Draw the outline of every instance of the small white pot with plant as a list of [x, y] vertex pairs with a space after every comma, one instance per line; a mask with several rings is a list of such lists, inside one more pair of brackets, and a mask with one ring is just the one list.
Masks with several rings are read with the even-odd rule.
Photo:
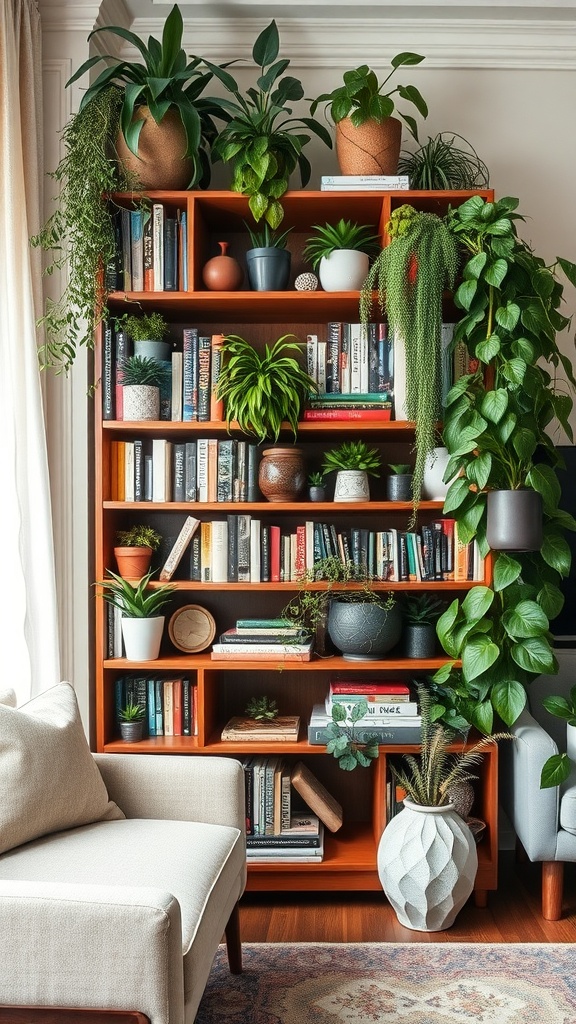
[[147, 421], [160, 419], [160, 387], [169, 381], [169, 371], [162, 363], [155, 359], [134, 355], [125, 360], [122, 367], [123, 375], [123, 419], [131, 421]]
[[337, 472], [334, 496], [334, 502], [347, 502], [351, 503], [366, 502], [370, 500], [370, 494], [368, 476], [378, 477], [381, 464], [381, 454], [376, 448], [369, 448], [365, 441], [355, 441], [345, 442], [325, 454], [322, 467], [325, 474], [333, 471]]
[[153, 589], [150, 585], [151, 573], [147, 574], [135, 584], [108, 570], [109, 578], [96, 584], [102, 589], [102, 596], [109, 603], [120, 610], [122, 614], [121, 622], [126, 656], [129, 661], [142, 662], [156, 660], [159, 655], [165, 620], [165, 616], [157, 614], [169, 601], [175, 588], [169, 584], [156, 584]]
[[337, 224], [313, 225], [314, 235], [309, 238], [303, 251], [303, 258], [311, 263], [314, 270], [318, 272], [320, 283], [323, 289], [328, 292], [343, 291], [359, 291], [368, 273], [371, 257], [380, 251], [379, 239], [370, 225], [362, 225], [341, 219]]

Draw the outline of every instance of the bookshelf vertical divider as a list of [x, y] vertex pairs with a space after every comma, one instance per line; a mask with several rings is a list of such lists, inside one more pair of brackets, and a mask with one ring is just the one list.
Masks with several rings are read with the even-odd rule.
[[[128, 755], [141, 753], [237, 756], [279, 753], [290, 764], [303, 760], [343, 805], [345, 822], [339, 833], [327, 834], [324, 860], [317, 864], [276, 863], [249, 865], [248, 888], [266, 890], [380, 890], [375, 861], [378, 840], [385, 825], [389, 758], [418, 747], [383, 746], [372, 767], [344, 773], [323, 746], [308, 744], [306, 726], [313, 704], [322, 703], [332, 675], [345, 672], [357, 677], [410, 680], [415, 672], [432, 672], [447, 659], [442, 655], [423, 663], [407, 660], [401, 652], [376, 662], [350, 662], [339, 656], [302, 663], [220, 662], [211, 659], [209, 649], [187, 655], [173, 646], [165, 629], [159, 660], [141, 664], [127, 662], [113, 646], [106, 603], [94, 600], [94, 708], [97, 751]], [[249, 242], [244, 222], [250, 218], [247, 198], [227, 191], [148, 193], [150, 202], [162, 204], [171, 216], [186, 211], [188, 283], [187, 291], [110, 291], [107, 302], [111, 318], [130, 312], [161, 312], [169, 322], [172, 347], [182, 347], [182, 328], [194, 326], [205, 335], [239, 333], [259, 348], [289, 331], [305, 343], [307, 334], [321, 332], [330, 321], [359, 322], [359, 293], [290, 290], [272, 293], [248, 291], [246, 284], [236, 292], [220, 293], [204, 289], [201, 268], [218, 250], [218, 241], [229, 241], [229, 251], [242, 265]], [[245, 513], [287, 529], [308, 520], [346, 525], [389, 521], [400, 528], [407, 520], [411, 506], [386, 502], [383, 479], [375, 483], [372, 501], [354, 505], [300, 501], [292, 503], [168, 502], [120, 500], [113, 483], [119, 445], [136, 440], [149, 447], [153, 440], [242, 439], [240, 432], [220, 422], [136, 422], [103, 418], [103, 327], [95, 337], [95, 414], [93, 476], [95, 503], [93, 550], [95, 580], [103, 579], [108, 569], [116, 570], [113, 552], [115, 533], [139, 522], [152, 526], [168, 541], [174, 540], [187, 514], [204, 521]], [[288, 192], [283, 201], [292, 257], [291, 283], [306, 268], [301, 253], [314, 223], [334, 223], [343, 216], [360, 224], [369, 224], [386, 245], [386, 225], [393, 210], [404, 203], [442, 214], [474, 192]], [[117, 725], [117, 682], [126, 678], [144, 680], [187, 678], [195, 690], [196, 735], [149, 736], [139, 743], [122, 742]], [[185, 555], [174, 577], [175, 589], [168, 615], [185, 604], [199, 604], [216, 619], [217, 634], [234, 625], [237, 618], [277, 616], [298, 587], [297, 583], [209, 583], [190, 579], [190, 560]], [[319, 468], [323, 450], [347, 439], [365, 438], [381, 450], [383, 464], [408, 461], [414, 437], [414, 425], [400, 421], [302, 422], [298, 440], [312, 468]], [[277, 699], [281, 714], [300, 714], [302, 725], [298, 742], [250, 744], [220, 741], [220, 730], [231, 715], [244, 713], [247, 699], [265, 693]], [[474, 811], [488, 825], [479, 847], [478, 902], [497, 885], [497, 749], [488, 749], [479, 773]], [[382, 582], [381, 589], [400, 591], [420, 586], [451, 598], [474, 584], [443, 582], [423, 584]], [[422, 502], [423, 522], [440, 518], [442, 502]], [[133, 195], [115, 196], [118, 206], [132, 207]], [[282, 430], [281, 439], [291, 443], [289, 430]], [[475, 193], [492, 199], [490, 189]], [[486, 579], [492, 568], [486, 560]]]

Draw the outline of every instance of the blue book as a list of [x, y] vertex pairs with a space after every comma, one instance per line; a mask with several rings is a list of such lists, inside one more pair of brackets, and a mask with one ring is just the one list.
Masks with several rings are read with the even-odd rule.
[[132, 210], [130, 214], [131, 232], [131, 250], [132, 272], [132, 290], [139, 292], [144, 290], [144, 257], [143, 234], [143, 216], [141, 210]]
[[157, 727], [156, 720], [155, 687], [155, 679], [147, 679], [147, 703], [148, 725], [148, 732], [149, 736], [155, 736]]
[[193, 327], [183, 329], [183, 422], [198, 421], [198, 329]]
[[163, 710], [163, 679], [155, 679], [155, 701], [156, 723], [156, 730], [155, 735], [159, 736], [164, 735]]

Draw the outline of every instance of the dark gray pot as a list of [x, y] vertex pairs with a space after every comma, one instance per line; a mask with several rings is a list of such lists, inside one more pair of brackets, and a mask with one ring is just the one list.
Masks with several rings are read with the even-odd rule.
[[436, 630], [434, 624], [409, 623], [404, 626], [404, 642], [405, 654], [407, 658], [418, 659], [424, 659], [433, 658], [436, 653]]
[[326, 490], [324, 486], [318, 485], [309, 485], [309, 498], [311, 502], [321, 502], [325, 501], [326, 495]]
[[539, 551], [543, 541], [543, 508], [541, 494], [531, 489], [490, 491], [487, 495], [487, 523], [486, 536], [489, 547], [494, 550], [529, 551]]
[[258, 291], [281, 291], [286, 289], [289, 281], [291, 264], [291, 254], [289, 250], [271, 247], [249, 249], [246, 254], [248, 278], [251, 289]]
[[128, 722], [124, 721], [120, 721], [120, 729], [121, 737], [124, 741], [131, 742], [137, 742], [142, 740], [144, 731], [144, 723], [143, 719], [138, 721], [132, 721]]
[[397, 603], [389, 611], [374, 604], [357, 602], [351, 603], [335, 599], [331, 602], [328, 618], [328, 633], [336, 648], [340, 650], [346, 660], [377, 660], [394, 647], [400, 640], [402, 629], [402, 616]]
[[413, 478], [412, 474], [394, 474], [386, 478], [386, 485], [387, 501], [410, 502], [412, 499], [412, 482]]

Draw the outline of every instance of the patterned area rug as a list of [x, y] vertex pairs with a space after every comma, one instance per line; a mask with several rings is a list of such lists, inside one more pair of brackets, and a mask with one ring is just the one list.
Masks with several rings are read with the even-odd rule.
[[195, 1024], [402, 1024], [576, 1024], [576, 949], [574, 945], [426, 943], [402, 944], [313, 944], [252, 944], [244, 946], [244, 973], [240, 976], [229, 975], [225, 950], [220, 946]]

